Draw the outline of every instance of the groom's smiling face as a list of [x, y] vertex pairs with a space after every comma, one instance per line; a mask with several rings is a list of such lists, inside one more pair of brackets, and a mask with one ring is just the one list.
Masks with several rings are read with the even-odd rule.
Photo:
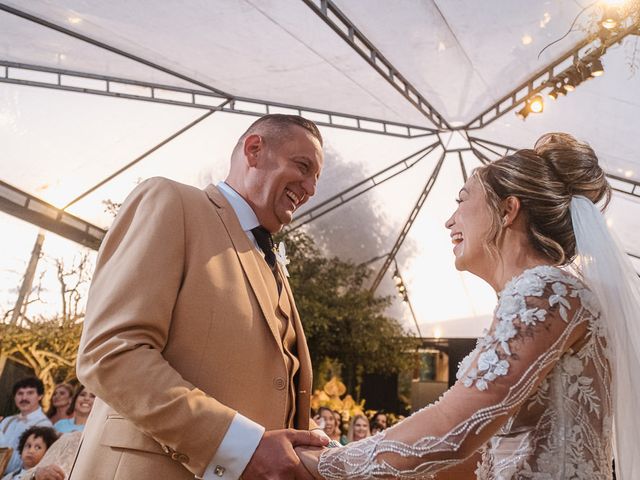
[[295, 212], [315, 194], [317, 184], [323, 165], [323, 153], [319, 141], [304, 128], [294, 125], [289, 128], [289, 135], [281, 139], [270, 139], [255, 135], [255, 142], [250, 173], [252, 178], [248, 201], [255, 212], [262, 226], [273, 233], [280, 231], [283, 226], [290, 223]]

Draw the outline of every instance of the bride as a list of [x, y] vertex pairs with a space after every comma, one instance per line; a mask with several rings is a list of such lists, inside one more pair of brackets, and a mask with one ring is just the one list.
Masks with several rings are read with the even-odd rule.
[[[459, 367], [456, 384], [435, 403], [386, 431], [343, 448], [296, 450], [307, 468], [316, 478], [335, 479], [396, 478], [431, 478], [477, 453], [482, 454], [475, 473], [478, 479], [612, 479], [613, 437], [616, 441], [616, 478], [624, 480], [640, 478], [640, 445], [633, 440], [640, 422], [633, 402], [640, 401], [639, 370], [640, 316], [638, 280], [625, 255], [617, 248], [595, 203], [607, 204], [612, 193], [592, 148], [567, 134], [555, 133], [540, 137], [533, 150], [521, 150], [476, 170], [460, 191], [457, 209], [445, 225], [451, 232], [456, 268], [478, 275], [494, 288], [499, 298], [491, 327]], [[564, 268], [575, 259], [577, 277]]]

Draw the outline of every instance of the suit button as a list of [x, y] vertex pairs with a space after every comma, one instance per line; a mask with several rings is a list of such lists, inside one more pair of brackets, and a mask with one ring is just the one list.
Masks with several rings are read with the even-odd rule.
[[283, 390], [286, 386], [286, 381], [281, 377], [276, 377], [273, 382], [275, 388], [279, 390]]
[[177, 461], [181, 463], [186, 463], [189, 461], [189, 457], [187, 455], [180, 453], [174, 451], [171, 455], [172, 460]]
[[183, 454], [179, 454], [178, 457], [178, 461], [181, 463], [185, 463], [185, 464], [189, 462], [189, 458], [187, 455]]

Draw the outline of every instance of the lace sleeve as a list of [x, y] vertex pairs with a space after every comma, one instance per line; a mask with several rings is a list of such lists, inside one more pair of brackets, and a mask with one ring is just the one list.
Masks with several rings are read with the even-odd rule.
[[461, 462], [472, 454], [506, 423], [524, 401], [533, 394], [536, 388], [566, 350], [587, 334], [587, 323], [584, 318], [585, 303], [590, 300], [589, 292], [574, 278], [554, 267], [537, 267], [509, 282], [501, 294], [491, 328], [478, 342], [476, 349], [460, 365], [457, 382], [438, 402], [417, 412], [401, 423], [374, 436], [339, 449], [330, 449], [323, 452], [318, 467], [319, 472], [325, 479], [406, 478], [424, 478], [440, 470]]

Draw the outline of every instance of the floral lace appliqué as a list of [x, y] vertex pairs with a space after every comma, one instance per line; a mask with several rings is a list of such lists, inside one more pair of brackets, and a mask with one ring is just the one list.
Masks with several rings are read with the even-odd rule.
[[[546, 288], [550, 283], [552, 293], [548, 298], [549, 308], [558, 308], [561, 318], [567, 323], [570, 304], [567, 297], [585, 296], [592, 304], [594, 311], [598, 309], [594, 300], [587, 295], [579, 282], [555, 268], [543, 266], [529, 270], [509, 282], [501, 293], [495, 315], [498, 321], [492, 333], [485, 331], [484, 337], [479, 340], [477, 349], [460, 364], [457, 376], [467, 388], [475, 385], [478, 390], [483, 391], [489, 388], [489, 382], [507, 374], [509, 370], [509, 358], [512, 354], [509, 344], [511, 340], [521, 334], [521, 329], [545, 321], [547, 310], [540, 308], [528, 308], [526, 297], [543, 297]], [[470, 364], [479, 351], [477, 367], [469, 370]]]

